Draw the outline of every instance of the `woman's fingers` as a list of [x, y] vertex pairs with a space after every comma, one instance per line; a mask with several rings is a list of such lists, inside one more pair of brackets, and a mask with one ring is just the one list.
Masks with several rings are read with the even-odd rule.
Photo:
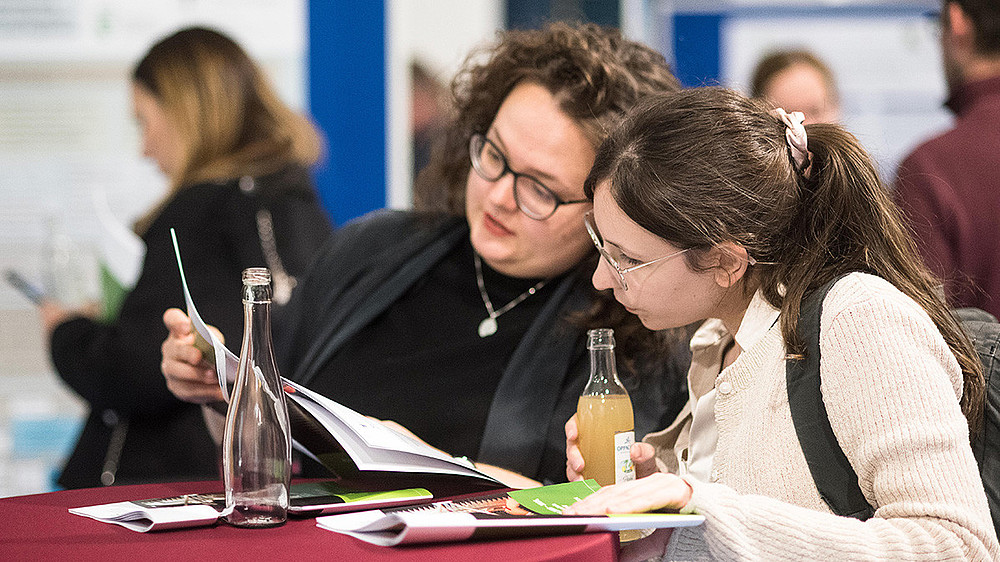
[[170, 335], [185, 336], [193, 333], [193, 330], [190, 319], [184, 312], [176, 308], [170, 308], [164, 312], [163, 321], [170, 333]]
[[191, 381], [178, 378], [167, 378], [167, 385], [169, 390], [178, 398], [188, 402], [200, 404], [205, 404], [224, 400], [221, 390], [217, 383], [210, 385], [195, 381]]
[[650, 443], [638, 442], [633, 445], [630, 451], [630, 455], [635, 468], [635, 473], [637, 478], [644, 478], [653, 474], [659, 471], [655, 458], [655, 449]]
[[578, 445], [578, 431], [576, 421], [576, 417], [575, 413], [565, 424], [566, 442], [566, 451], [567, 463], [566, 468], [567, 480], [572, 481], [581, 480], [584, 461]]
[[206, 367], [199, 363], [195, 365], [185, 362], [168, 360], [165, 356], [161, 366], [168, 389], [181, 400], [196, 403], [203, 403], [224, 400], [214, 369]]
[[169, 332], [168, 336], [161, 346], [162, 356], [161, 367], [168, 389], [181, 400], [197, 403], [204, 403], [222, 400], [223, 398], [214, 367], [204, 362], [203, 354], [194, 345], [195, 335], [192, 330], [190, 320], [183, 312], [177, 309], [169, 309], [164, 314], [163, 320]]
[[648, 477], [603, 488], [566, 509], [563, 513], [571, 515], [617, 513], [640, 513], [665, 508], [681, 508], [690, 501], [692, 491], [689, 484], [675, 475], [664, 473], [657, 473]]

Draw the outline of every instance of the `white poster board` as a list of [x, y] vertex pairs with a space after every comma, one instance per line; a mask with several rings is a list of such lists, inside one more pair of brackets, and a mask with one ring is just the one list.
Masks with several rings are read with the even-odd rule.
[[725, 19], [720, 32], [720, 70], [722, 82], [748, 92], [752, 70], [759, 59], [770, 51], [788, 48], [806, 48], [822, 59], [833, 70], [841, 95], [843, 124], [858, 136], [879, 163], [884, 179], [891, 181], [900, 160], [920, 141], [949, 126], [952, 118], [942, 105], [946, 95], [935, 20], [917, 13], [874, 15], [868, 11], [853, 17], [846, 8], [841, 16], [830, 16], [826, 11], [814, 16], [806, 14], [783, 17], [770, 10], [767, 16], [742, 15]]

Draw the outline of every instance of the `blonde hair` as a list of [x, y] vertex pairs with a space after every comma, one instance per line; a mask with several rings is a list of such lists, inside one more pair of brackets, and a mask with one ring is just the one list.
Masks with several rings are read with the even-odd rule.
[[181, 30], [157, 42], [137, 64], [132, 75], [133, 81], [154, 97], [176, 128], [182, 140], [180, 164], [170, 179], [170, 187], [164, 199], [135, 224], [136, 231], [142, 233], [171, 199], [182, 189], [198, 183], [223, 180], [247, 175], [256, 176], [274, 172], [291, 163], [309, 166], [320, 158], [322, 143], [319, 132], [307, 118], [296, 113], [283, 103], [259, 68], [238, 44], [216, 30], [194, 27]]

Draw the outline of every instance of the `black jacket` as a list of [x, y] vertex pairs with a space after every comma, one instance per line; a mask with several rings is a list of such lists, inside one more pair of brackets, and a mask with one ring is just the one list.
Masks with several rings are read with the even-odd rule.
[[[216, 449], [203, 423], [199, 406], [179, 401], [168, 391], [160, 370], [161, 344], [168, 334], [162, 322], [163, 311], [171, 307], [184, 308], [182, 287], [168, 229], [175, 229], [185, 265], [189, 288], [202, 316], [221, 330], [230, 346], [238, 347], [242, 336], [241, 273], [246, 267], [267, 266], [258, 230], [256, 214], [262, 208], [270, 211], [278, 252], [284, 267], [291, 276], [301, 275], [331, 232], [329, 218], [320, 205], [307, 170], [293, 165], [275, 174], [256, 179], [250, 192], [241, 189], [239, 180], [195, 185], [181, 191], [165, 206], [143, 237], [147, 249], [140, 277], [123, 302], [116, 322], [107, 325], [79, 317], [59, 325], [50, 339], [52, 359], [60, 377], [90, 405], [90, 413], [77, 444], [58, 481], [68, 488], [100, 486], [104, 470], [112, 473], [114, 483], [123, 483], [218, 478]], [[115, 432], [124, 440], [116, 443]]]
[[[404, 212], [382, 211], [345, 226], [334, 235], [289, 303], [276, 319], [275, 344], [281, 373], [308, 387], [327, 362], [341, 346], [398, 299], [447, 253], [469, 236], [468, 224], [462, 218]], [[584, 330], [565, 321], [568, 314], [588, 307], [590, 272], [580, 268], [562, 279], [552, 295], [511, 356], [492, 402], [476, 461], [497, 465], [542, 481], [565, 481], [565, 445], [564, 424], [575, 411], [578, 399], [590, 373]], [[671, 421], [687, 399], [685, 375], [690, 358], [684, 346], [664, 361], [641, 365], [642, 376], [626, 380], [634, 405], [637, 438]], [[433, 417], [435, 408], [447, 408], [450, 400], [462, 399], [444, 392], [440, 404], [427, 404], [428, 415]]]

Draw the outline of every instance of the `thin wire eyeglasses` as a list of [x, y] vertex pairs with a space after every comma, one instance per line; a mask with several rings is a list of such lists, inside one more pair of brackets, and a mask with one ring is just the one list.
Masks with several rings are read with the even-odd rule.
[[613, 268], [616, 273], [621, 286], [624, 290], [628, 291], [628, 284], [625, 277], [625, 274], [653, 264], [659, 263], [681, 255], [692, 248], [687, 248], [656, 259], [625, 268], [621, 267], [616, 259], [610, 255], [604, 246], [603, 240], [593, 222], [593, 215], [592, 211], [588, 211], [584, 216], [584, 220], [586, 228], [591, 239], [603, 259]]
[[510, 168], [505, 155], [493, 142], [481, 134], [474, 134], [470, 139], [469, 150], [472, 166], [479, 176], [485, 180], [492, 182], [498, 181], [508, 173], [514, 177], [513, 194], [518, 209], [532, 219], [542, 221], [552, 216], [560, 205], [587, 203], [590, 199], [563, 200], [550, 189], [532, 176], [516, 172]]
[[[625, 276], [625, 274], [650, 265], [666, 261], [672, 258], [679, 256], [693, 248], [687, 248], [656, 259], [625, 268], [621, 267], [616, 259], [605, 249], [603, 240], [593, 221], [593, 211], [588, 211], [584, 216], [584, 223], [590, 237], [602, 258], [613, 268], [616, 273], [621, 286], [625, 291], [628, 291], [628, 285]], [[753, 257], [748, 255], [747, 260], [750, 267], [762, 262], [757, 262]]]

